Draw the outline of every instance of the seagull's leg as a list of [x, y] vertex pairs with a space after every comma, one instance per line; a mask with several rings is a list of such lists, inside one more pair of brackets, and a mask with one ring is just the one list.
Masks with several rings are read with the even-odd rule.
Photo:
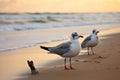
[[95, 55], [95, 54], [92, 47], [91, 48], [92, 54]]
[[89, 46], [88, 49], [88, 55], [90, 55], [89, 50]]
[[64, 60], [65, 63], [64, 66], [65, 64], [64, 68], [65, 70], [69, 70], [69, 68], [67, 68], [66, 63], [66, 56]]
[[72, 66], [71, 60], [71, 56], [69, 59], [70, 65], [70, 69], [74, 69]]

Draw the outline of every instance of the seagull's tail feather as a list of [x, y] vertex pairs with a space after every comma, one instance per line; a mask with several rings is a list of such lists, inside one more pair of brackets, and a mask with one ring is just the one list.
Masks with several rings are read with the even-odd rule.
[[39, 47], [45, 50], [49, 51], [49, 48], [44, 46], [41, 46]]

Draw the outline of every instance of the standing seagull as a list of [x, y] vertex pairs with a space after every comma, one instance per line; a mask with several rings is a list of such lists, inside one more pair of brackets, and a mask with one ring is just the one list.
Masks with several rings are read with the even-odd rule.
[[92, 31], [92, 34], [86, 38], [85, 39], [82, 43], [81, 46], [82, 48], [86, 48], [87, 46], [88, 50], [88, 55], [90, 55], [89, 53], [89, 49], [90, 47], [93, 55], [95, 54], [93, 50], [93, 46], [94, 48], [98, 43], [98, 38], [97, 34], [100, 32], [95, 29]]
[[[77, 34], [77, 32], [75, 32], [71, 34], [70, 41], [63, 43], [59, 44], [59, 45], [54, 47], [50, 47], [40, 46], [40, 48], [44, 49], [50, 52], [51, 53], [59, 55], [63, 57], [65, 57], [64, 61], [65, 63], [64, 62], [65, 67], [64, 65], [65, 70], [74, 69], [71, 64], [71, 57], [73, 57], [77, 56], [80, 52], [80, 44], [78, 40], [78, 38], [83, 37], [83, 36]], [[66, 63], [66, 58], [70, 58], [69, 59], [70, 65], [70, 68], [67, 68]]]

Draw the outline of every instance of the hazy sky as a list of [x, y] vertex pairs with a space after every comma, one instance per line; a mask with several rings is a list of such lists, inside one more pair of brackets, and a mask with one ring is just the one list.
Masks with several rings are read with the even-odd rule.
[[120, 0], [0, 0], [0, 12], [120, 12]]

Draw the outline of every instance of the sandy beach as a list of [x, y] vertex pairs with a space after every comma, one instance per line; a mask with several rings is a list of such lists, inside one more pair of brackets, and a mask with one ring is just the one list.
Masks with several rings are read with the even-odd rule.
[[[98, 46], [94, 48], [96, 55], [90, 56], [87, 55], [86, 50], [82, 50], [80, 55], [72, 59], [72, 63], [75, 69], [76, 70], [64, 70], [63, 65], [63, 58], [62, 58], [57, 55], [53, 55], [47, 54], [47, 51], [45, 51], [39, 48], [40, 45], [34, 46], [35, 47], [24, 48], [18, 49], [13, 51], [1, 52], [0, 57], [0, 61], [2, 65], [3, 66], [0, 66], [1, 71], [0, 74], [0, 79], [3, 80], [15, 79], [16, 80], [89, 80], [120, 80], [120, 75], [119, 77], [120, 71], [120, 62], [119, 64], [120, 58], [120, 41], [119, 43], [120, 37], [120, 28], [113, 28], [113, 29], [102, 31], [101, 31], [99, 35], [100, 39], [100, 42]], [[33, 75], [31, 75], [30, 70], [27, 64], [26, 60], [33, 60], [37, 69], [39, 72], [39, 74]], [[45, 44], [41, 44], [43, 45], [48, 46], [54, 46], [62, 42], [67, 41], [65, 40], [61, 41], [58, 41]], [[80, 39], [80, 43], [82, 40], [84, 39]], [[22, 74], [17, 74], [17, 73], [21, 73]], [[86, 35], [85, 36], [86, 38]]]
[[[0, 64], [0, 80], [120, 80], [120, 0], [0, 0]], [[90, 35], [95, 33], [99, 37], [95, 36], [95, 35], [91, 38], [91, 42], [87, 44], [86, 45], [87, 41], [85, 41], [85, 47], [88, 45], [92, 46], [97, 44], [99, 42], [99, 44], [89, 51], [92, 55], [88, 55], [88, 52], [87, 48], [82, 49], [80, 46], [84, 47], [84, 42], [82, 46], [81, 44], [85, 38]], [[50, 52], [60, 53], [58, 54], [51, 54], [48, 52], [46, 47], [55, 47], [55, 48], [51, 48]], [[58, 44], [67, 42], [67, 41], [72, 41], [64, 46]], [[59, 49], [59, 47], [66, 48], [63, 50]], [[67, 60], [63, 57], [69, 57]], [[55, 46], [59, 46], [57, 50]], [[71, 58], [70, 55], [71, 56], [76, 56]], [[96, 39], [99, 38], [100, 41]], [[90, 40], [90, 36], [89, 39], [86, 40]], [[62, 57], [58, 55], [62, 55]]]

